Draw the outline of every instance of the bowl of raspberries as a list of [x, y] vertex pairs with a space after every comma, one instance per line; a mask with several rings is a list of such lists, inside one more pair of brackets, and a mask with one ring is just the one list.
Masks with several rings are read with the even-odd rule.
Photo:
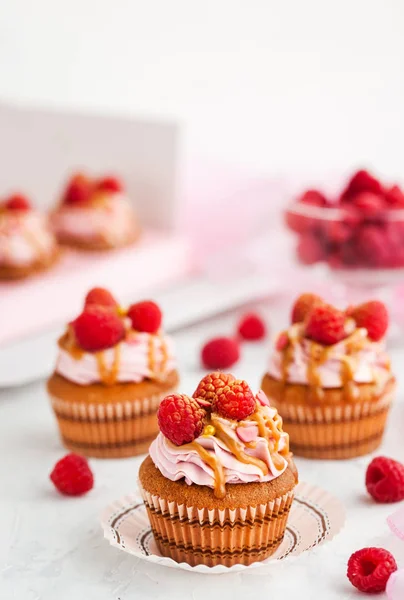
[[404, 267], [404, 191], [396, 184], [392, 185], [384, 183], [365, 170], [359, 170], [349, 180], [338, 196], [331, 198], [316, 189], [310, 189], [301, 194], [285, 211], [286, 226], [296, 235], [296, 256], [299, 263], [306, 265], [325, 264], [332, 270], [352, 274], [357, 278], [359, 270], [367, 273], [374, 277], [375, 270], [384, 271], [387, 276]]

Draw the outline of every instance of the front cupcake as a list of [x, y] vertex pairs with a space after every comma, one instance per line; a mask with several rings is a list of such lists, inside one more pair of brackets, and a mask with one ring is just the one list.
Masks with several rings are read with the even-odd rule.
[[192, 397], [177, 394], [166, 397], [161, 403], [158, 414], [160, 432], [150, 447], [149, 455], [141, 465], [139, 473], [140, 487], [158, 548], [163, 555], [191, 565], [203, 564], [208, 566], [241, 564], [246, 565], [265, 559], [275, 552], [283, 538], [297, 480], [297, 474], [289, 449], [289, 437], [282, 429], [282, 420], [261, 390], [255, 397], [246, 382], [222, 373], [213, 373], [203, 378]]
[[61, 204], [51, 213], [51, 221], [53, 229], [60, 243], [72, 247], [89, 250], [104, 250], [116, 248], [132, 244], [139, 235], [139, 227], [133, 209], [120, 181], [113, 177], [93, 180], [81, 174], [77, 174], [71, 178], [62, 197]]
[[161, 332], [162, 315], [158, 306], [150, 301], [140, 302], [129, 307], [127, 311], [122, 309], [108, 291], [101, 288], [94, 288], [87, 295], [83, 312], [68, 326], [63, 336], [59, 340], [59, 351], [55, 370], [47, 385], [64, 446], [77, 453], [94, 457], [123, 457], [145, 453], [158, 431], [156, 413], [162, 398], [175, 391], [178, 383], [178, 375], [171, 340]]
[[7, 280], [20, 279], [48, 268], [55, 262], [59, 255], [57, 244], [44, 215], [33, 209], [28, 199], [21, 195], [13, 195], [0, 204], [0, 280]]
[[261, 387], [282, 415], [290, 436], [292, 449], [295, 454], [311, 458], [328, 459], [345, 459], [370, 453], [380, 445], [395, 389], [395, 379], [391, 372], [390, 361], [385, 349], [385, 336], [388, 326], [388, 316], [385, 306], [376, 300], [356, 307], [351, 307], [344, 312], [324, 303], [320, 297], [310, 294], [303, 294], [296, 302], [292, 311], [292, 325], [279, 336]]

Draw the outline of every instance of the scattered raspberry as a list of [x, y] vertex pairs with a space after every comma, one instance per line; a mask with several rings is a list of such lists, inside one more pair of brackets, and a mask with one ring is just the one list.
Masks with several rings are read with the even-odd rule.
[[284, 351], [287, 347], [289, 344], [289, 338], [287, 332], [281, 332], [278, 337], [276, 343], [276, 350], [280, 352]]
[[89, 178], [82, 174], [77, 174], [72, 177], [66, 189], [63, 202], [68, 205], [77, 205], [85, 203], [88, 201], [91, 195], [93, 188], [92, 184]]
[[157, 416], [160, 429], [164, 436], [166, 437], [177, 446], [191, 442], [201, 434], [203, 427], [203, 422], [206, 412], [198, 404], [195, 399], [185, 395], [173, 394], [166, 397], [160, 404]]
[[266, 327], [264, 322], [260, 316], [254, 313], [246, 313], [242, 318], [239, 323], [238, 328], [238, 332], [242, 339], [253, 341], [263, 339], [266, 335]]
[[298, 200], [298, 202], [315, 206], [327, 206], [327, 200], [323, 193], [317, 190], [312, 189], [304, 192]]
[[321, 344], [328, 345], [336, 344], [346, 337], [345, 327], [345, 314], [341, 311], [330, 305], [324, 304], [314, 305], [307, 317], [306, 324], [306, 336]]
[[224, 417], [230, 419], [239, 421], [244, 419], [253, 413], [256, 407], [256, 400], [251, 390], [246, 382], [242, 380], [235, 380], [225, 387], [223, 391], [219, 394], [218, 394], [214, 403], [214, 410]]
[[326, 258], [327, 253], [319, 239], [310, 233], [304, 233], [300, 238], [298, 242], [297, 249], [297, 254], [299, 261], [303, 264], [307, 265], [311, 265], [321, 261]]
[[141, 332], [145, 332], [154, 334], [159, 330], [162, 320], [162, 313], [158, 305], [152, 301], [142, 301], [130, 306], [127, 315], [131, 320], [133, 329]]
[[65, 495], [74, 496], [79, 496], [84, 494], [93, 488], [94, 482], [93, 474], [88, 464], [87, 460], [83, 457], [73, 453], [70, 453], [56, 463], [49, 477], [58, 491]]
[[125, 334], [125, 328], [122, 319], [114, 312], [103, 306], [92, 305], [83, 311], [76, 320], [71, 323], [78, 344], [81, 348], [89, 352], [98, 351], [112, 347], [122, 340]]
[[293, 306], [292, 310], [291, 319], [292, 323], [303, 322], [310, 311], [315, 305], [323, 303], [323, 300], [318, 296], [314, 294], [308, 293], [304, 293], [298, 297]]
[[107, 307], [114, 308], [118, 307], [118, 303], [112, 295], [107, 289], [101, 288], [93, 288], [87, 293], [85, 300], [85, 307], [95, 305]]
[[385, 203], [383, 197], [370, 192], [362, 192], [354, 197], [353, 202], [354, 206], [363, 213], [367, 216], [374, 216], [381, 213], [385, 208]]
[[360, 305], [349, 309], [349, 316], [354, 319], [358, 327], [362, 327], [367, 329], [369, 338], [375, 341], [378, 341], [382, 339], [387, 332], [389, 319], [387, 310], [384, 304], [379, 301], [370, 301]]
[[399, 209], [404, 208], [404, 193], [398, 185], [395, 185], [390, 188], [386, 190], [384, 196], [387, 203], [391, 208]]
[[239, 360], [240, 354], [239, 344], [235, 339], [228, 337], [218, 337], [210, 340], [203, 346], [201, 353], [201, 358], [203, 366], [208, 369], [224, 369], [232, 366]]
[[14, 194], [7, 199], [4, 204], [5, 209], [9, 210], [28, 211], [32, 209], [30, 202], [24, 195], [18, 194]]
[[200, 382], [193, 395], [196, 400], [202, 399], [207, 401], [210, 405], [218, 394], [222, 392], [225, 387], [236, 379], [233, 375], [216, 371], [205, 376]]
[[122, 192], [124, 188], [123, 187], [122, 183], [119, 179], [115, 177], [110, 176], [101, 179], [96, 182], [96, 189], [102, 191], [118, 192]]
[[370, 192], [374, 194], [379, 195], [383, 193], [383, 189], [381, 183], [368, 172], [365, 170], [360, 170], [354, 174], [341, 196], [341, 201], [349, 201], [358, 194], [362, 192]]
[[366, 487], [368, 492], [376, 502], [383, 503], [389, 503], [398, 502], [404, 500], [404, 465], [392, 459], [384, 457], [377, 457], [372, 460], [367, 469], [366, 474]]
[[352, 585], [362, 592], [369, 593], [376, 593], [384, 591], [386, 588], [387, 582], [391, 574], [397, 570], [397, 565], [395, 560], [391, 553], [384, 549], [371, 547], [362, 549], [352, 554], [348, 562], [347, 576]]

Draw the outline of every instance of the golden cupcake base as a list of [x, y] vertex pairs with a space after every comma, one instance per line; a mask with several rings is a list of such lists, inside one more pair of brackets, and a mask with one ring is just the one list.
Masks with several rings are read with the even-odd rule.
[[0, 281], [13, 281], [27, 278], [45, 271], [49, 269], [58, 262], [62, 251], [57, 247], [55, 247], [54, 251], [48, 255], [43, 256], [34, 262], [23, 266], [10, 266], [0, 265]]

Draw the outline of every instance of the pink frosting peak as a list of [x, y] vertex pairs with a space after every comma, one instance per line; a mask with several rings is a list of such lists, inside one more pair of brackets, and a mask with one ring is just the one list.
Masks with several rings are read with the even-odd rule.
[[26, 212], [18, 211], [7, 211], [0, 214], [0, 265], [4, 266], [17, 267], [27, 266], [50, 255], [55, 249], [55, 240], [49, 228], [45, 216], [35, 211], [31, 210]]
[[[223, 468], [224, 484], [230, 484], [260, 482], [268, 482], [278, 477], [286, 470], [288, 463], [285, 457], [288, 453], [288, 435], [281, 430], [281, 421], [276, 409], [266, 406], [258, 404], [256, 413], [263, 422], [271, 421], [271, 426], [265, 436], [261, 436], [256, 422], [248, 419], [240, 422], [231, 421], [215, 414], [212, 420], [213, 427], [217, 424], [229, 440], [236, 445], [238, 452], [233, 451], [225, 440], [213, 434], [202, 434], [193, 443], [180, 446], [176, 446], [160, 433], [150, 446], [149, 453], [155, 465], [165, 477], [173, 481], [184, 479], [188, 485], [195, 484], [215, 488], [216, 481], [214, 470], [201, 456], [197, 449], [200, 445]], [[240, 459], [240, 453], [263, 462], [266, 467], [266, 474], [256, 461], [250, 462]], [[279, 435], [278, 448], [274, 450], [275, 439], [270, 434], [274, 426], [278, 429]]]

